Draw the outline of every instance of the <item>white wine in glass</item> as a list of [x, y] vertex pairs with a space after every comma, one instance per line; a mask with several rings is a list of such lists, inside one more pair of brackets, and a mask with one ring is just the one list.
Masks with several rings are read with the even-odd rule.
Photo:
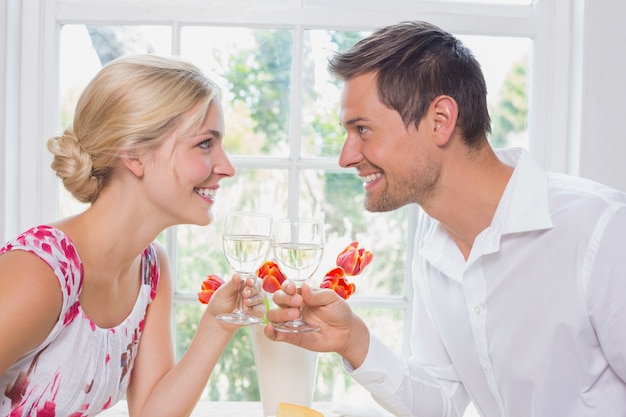
[[[320, 263], [324, 246], [324, 224], [321, 220], [309, 219], [283, 219], [275, 222], [272, 244], [274, 257], [280, 268], [289, 280], [293, 282], [298, 288], [314, 274]], [[288, 332], [311, 332], [318, 331], [321, 327], [306, 323], [300, 315], [299, 319], [282, 323], [275, 323], [274, 326], [277, 331]]]
[[243, 325], [248, 325], [261, 323], [261, 318], [247, 314], [244, 310], [242, 292], [247, 278], [254, 275], [256, 271], [266, 259], [272, 236], [272, 218], [268, 215], [257, 213], [234, 212], [228, 214], [225, 221], [223, 235], [223, 247], [225, 255], [232, 269], [242, 277], [242, 282], [237, 297], [237, 306], [234, 312], [217, 315], [218, 319], [231, 323]]

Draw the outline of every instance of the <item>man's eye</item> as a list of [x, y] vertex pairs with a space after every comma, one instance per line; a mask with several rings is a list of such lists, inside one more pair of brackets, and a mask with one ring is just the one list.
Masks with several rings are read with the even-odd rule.
[[364, 134], [367, 130], [367, 128], [363, 126], [357, 126], [357, 131], [358, 129], [359, 134]]

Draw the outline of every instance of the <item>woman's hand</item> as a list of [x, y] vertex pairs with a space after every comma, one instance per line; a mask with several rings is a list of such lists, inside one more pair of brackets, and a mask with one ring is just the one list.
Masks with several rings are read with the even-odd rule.
[[[232, 278], [218, 289], [210, 299], [207, 310], [214, 316], [224, 313], [230, 313], [237, 307], [236, 302], [242, 279], [238, 274], [234, 274]], [[242, 292], [243, 300], [243, 307], [246, 312], [258, 317], [262, 317], [266, 310], [264, 302], [266, 295], [262, 288], [262, 280], [255, 277], [248, 277], [245, 282]]]

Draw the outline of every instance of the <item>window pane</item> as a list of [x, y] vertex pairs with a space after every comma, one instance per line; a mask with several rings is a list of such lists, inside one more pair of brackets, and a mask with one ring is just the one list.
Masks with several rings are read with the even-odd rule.
[[199, 303], [195, 303], [193, 304], [175, 304], [176, 316], [176, 349], [177, 355], [176, 360], [180, 359], [182, 355], [187, 349], [192, 340], [204, 309], [204, 307]]
[[[60, 125], [63, 130], [72, 123], [76, 104], [81, 93], [88, 83], [105, 64], [121, 55], [133, 53], [150, 53], [169, 54], [171, 42], [171, 28], [163, 26], [103, 26], [81, 25], [65, 25], [61, 27], [60, 38], [60, 107], [61, 111], [60, 120]], [[59, 182], [60, 216], [65, 217], [82, 211], [88, 206], [74, 199]]]
[[531, 39], [525, 38], [478, 36], [459, 36], [462, 40], [474, 53], [481, 65], [486, 79], [488, 91], [488, 102], [492, 125], [491, 144], [497, 148], [515, 146], [528, 147], [528, 97], [530, 73], [530, 57], [532, 45]]
[[370, 32], [314, 30], [304, 30], [302, 81], [302, 156], [309, 157], [338, 156], [342, 146], [344, 137], [344, 131], [339, 124], [339, 107], [340, 83], [329, 74], [327, 69], [328, 59], [334, 52], [346, 50], [359, 40]]
[[177, 269], [175, 275], [177, 292], [195, 294], [199, 291], [201, 283], [209, 274], [217, 275], [226, 280], [231, 277], [231, 270], [222, 252], [221, 222], [216, 222], [204, 227], [192, 225], [178, 225], [175, 231], [177, 247], [176, 258], [176, 265]]
[[[488, 100], [492, 122], [492, 133], [490, 140], [495, 147], [522, 146], [527, 148], [528, 138], [527, 99], [531, 47], [533, 42], [528, 38], [480, 36], [458, 36], [474, 53], [482, 67], [488, 86]], [[369, 32], [350, 32], [311, 30], [304, 33], [307, 41], [304, 46], [302, 132], [302, 153], [304, 157], [321, 156], [337, 156], [340, 152], [344, 137], [343, 129], [338, 124], [340, 84], [327, 73], [327, 60], [334, 52], [345, 50]]]
[[327, 229], [326, 244], [322, 261], [320, 267], [315, 275], [317, 281], [321, 280], [326, 272], [335, 267], [337, 255], [353, 241], [357, 241], [374, 255], [373, 261], [362, 274], [349, 279], [358, 287], [355, 295], [376, 297], [390, 295], [404, 295], [404, 272], [406, 264], [406, 208], [386, 213], [372, 213], [365, 211], [363, 204], [364, 200], [362, 181], [354, 172], [349, 170], [334, 172], [307, 170], [301, 174], [300, 185], [300, 216], [318, 216], [321, 210]]
[[382, 339], [390, 348], [399, 353], [402, 352], [402, 346], [404, 334], [403, 324], [405, 318], [404, 310], [399, 309], [377, 308], [354, 308], [355, 313], [365, 321], [372, 332]]
[[[356, 402], [362, 400], [367, 402], [371, 401], [369, 394], [351, 377], [345, 373], [340, 356], [333, 353], [320, 353], [319, 358], [314, 401], [331, 402], [343, 402], [349, 398]], [[355, 308], [354, 312], [365, 321], [372, 332], [382, 338], [390, 348], [398, 352], [402, 352], [402, 339], [404, 335], [402, 325], [404, 318], [401, 310], [395, 310], [379, 308], [371, 309]]]
[[285, 216], [287, 212], [287, 192], [288, 170], [282, 169], [237, 168], [235, 176], [221, 181], [221, 187], [218, 193], [218, 198], [215, 208], [216, 215], [232, 211], [255, 211], [270, 214], [276, 217]]
[[225, 148], [232, 154], [245, 155], [287, 155], [290, 106], [292, 31], [284, 29], [258, 29], [223, 27], [183, 27], [181, 33], [181, 54], [192, 61], [222, 86], [224, 95], [222, 101], [224, 109], [228, 141]]
[[[260, 400], [250, 333], [249, 327], [242, 327], [237, 331], [224, 350], [217, 363], [206, 387], [201, 396], [201, 400], [222, 401], [256, 401]], [[195, 304], [176, 304], [176, 325], [177, 361], [186, 350], [187, 350], [205, 307]]]
[[[325, 272], [333, 268], [337, 254], [353, 240], [374, 254], [374, 261], [361, 275], [349, 278], [358, 289], [349, 301], [371, 329], [396, 351], [402, 352], [406, 316], [401, 301], [391, 308], [367, 303], [372, 298], [405, 296], [405, 271], [407, 267], [407, 208], [387, 213], [369, 213], [364, 210], [362, 181], [350, 170], [305, 169], [298, 165], [301, 158], [338, 157], [345, 135], [338, 122], [340, 86], [327, 72], [328, 57], [336, 51], [344, 51], [370, 32], [323, 30], [303, 30], [300, 62], [293, 62], [294, 34], [290, 29], [185, 26], [181, 30], [181, 55], [195, 63], [222, 87], [226, 127], [224, 145], [237, 169], [237, 176], [222, 181], [215, 208], [215, 222], [207, 227], [181, 226], [171, 229], [177, 243], [172, 265], [175, 269], [176, 291], [175, 314], [177, 359], [188, 347], [204, 308], [194, 299], [201, 282], [207, 274], [217, 274], [228, 280], [232, 273], [223, 255], [221, 237], [224, 214], [232, 210], [259, 211], [283, 218], [295, 205], [300, 216], [324, 218], [327, 228], [327, 243], [323, 261], [310, 285], [318, 285]], [[148, 52], [171, 55], [172, 29], [164, 26], [104, 26], [64, 25], [61, 31], [61, 61], [62, 127], [69, 126], [78, 96], [86, 84], [105, 63], [122, 54]], [[482, 66], [488, 83], [490, 113], [493, 121], [492, 143], [497, 147], [527, 144], [527, 94], [532, 43], [531, 39], [478, 36], [461, 36], [462, 40], [473, 50]], [[260, 400], [248, 328], [237, 332], [220, 358], [202, 398], [210, 400]], [[364, 390], [344, 373], [338, 355], [321, 354], [315, 396], [315, 401], [339, 401]], [[63, 217], [83, 209], [61, 188]], [[299, 111], [302, 119], [299, 129], [290, 129], [290, 112]], [[291, 76], [294, 67], [301, 77], [302, 85], [293, 87]], [[283, 160], [265, 161], [264, 156], [291, 158], [285, 168]], [[530, 0], [503, 0], [510, 4], [527, 4]], [[289, 155], [292, 149], [300, 150], [300, 155]], [[290, 104], [292, 94], [300, 100]]]
[[226, 280], [230, 279], [233, 272], [229, 266], [223, 253], [222, 242], [222, 230], [225, 213], [232, 211], [255, 211], [270, 214], [277, 217], [286, 216], [287, 192], [287, 170], [253, 169], [240, 169], [234, 177], [221, 182], [221, 187], [218, 192], [214, 212], [215, 218], [213, 223], [205, 227], [189, 225], [180, 225], [176, 227], [177, 245], [177, 292], [196, 294], [202, 281], [208, 274], [216, 274]]
[[63, 126], [68, 125], [71, 120], [78, 97], [86, 85], [102, 66], [119, 56], [136, 53], [155, 53], [169, 55], [171, 48], [171, 28], [164, 26], [109, 26], [87, 25], [65, 25], [61, 27], [60, 38], [60, 78], [63, 118]]

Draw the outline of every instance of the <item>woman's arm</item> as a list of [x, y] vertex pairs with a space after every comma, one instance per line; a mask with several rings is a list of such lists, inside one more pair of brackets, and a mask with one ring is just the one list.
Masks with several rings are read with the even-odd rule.
[[2, 341], [0, 345], [0, 375], [5, 373], [20, 357], [43, 342], [57, 322], [62, 306], [62, 295], [59, 281], [50, 267], [35, 255], [22, 250], [15, 250], [0, 255], [0, 333]]
[[[175, 364], [170, 327], [172, 299], [172, 285], [168, 261], [164, 249], [159, 247], [159, 256], [161, 260], [160, 278], [156, 297], [149, 309], [127, 395], [130, 416], [168, 416], [186, 416], [191, 413], [197, 402], [219, 357], [238, 327], [216, 320], [215, 315], [225, 312], [234, 310], [240, 281], [238, 275], [227, 282], [214, 294], [202, 317], [195, 335], [187, 351], [179, 362]], [[260, 283], [250, 279], [244, 293], [244, 298], [252, 300], [257, 315], [262, 315], [264, 310], [260, 290]]]

